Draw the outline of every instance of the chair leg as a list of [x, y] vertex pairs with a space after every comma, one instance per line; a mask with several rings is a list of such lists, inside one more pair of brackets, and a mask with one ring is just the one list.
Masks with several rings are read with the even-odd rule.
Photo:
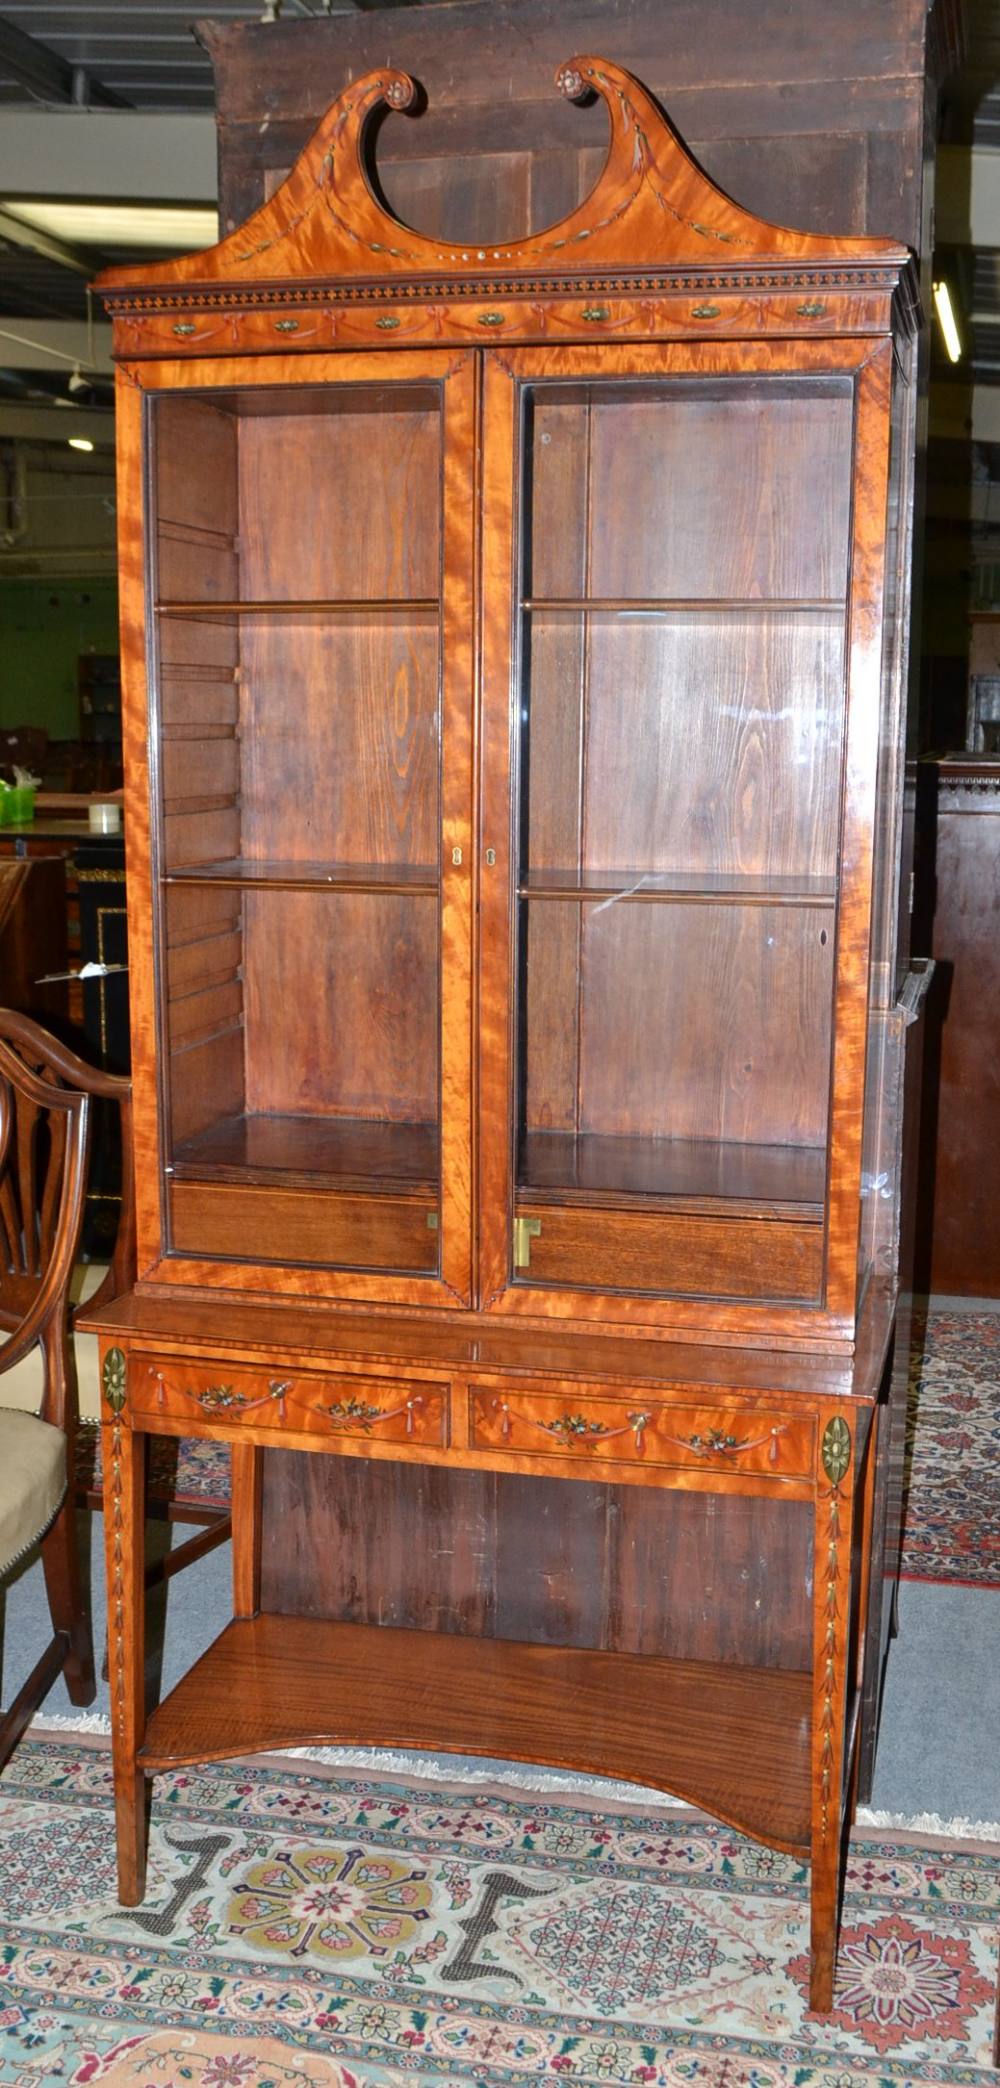
[[41, 1551], [50, 1611], [55, 1631], [65, 1633], [69, 1644], [65, 1667], [66, 1688], [73, 1704], [82, 1707], [93, 1702], [96, 1691], [92, 1638], [88, 1603], [84, 1599], [77, 1547], [77, 1535], [72, 1492], [69, 1492], [59, 1515], [42, 1542]]

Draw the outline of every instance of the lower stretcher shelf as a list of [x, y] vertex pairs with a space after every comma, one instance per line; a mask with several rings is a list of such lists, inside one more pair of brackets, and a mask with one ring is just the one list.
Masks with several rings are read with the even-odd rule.
[[809, 1854], [811, 1680], [807, 1673], [674, 1660], [262, 1614], [231, 1623], [151, 1716], [138, 1764], [151, 1770], [316, 1741], [425, 1748], [550, 1764], [646, 1783], [694, 1803], [774, 1847]]

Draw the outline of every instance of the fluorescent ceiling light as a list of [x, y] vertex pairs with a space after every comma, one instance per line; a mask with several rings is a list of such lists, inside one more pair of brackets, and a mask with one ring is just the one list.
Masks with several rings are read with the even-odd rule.
[[934, 284], [933, 289], [934, 302], [946, 351], [952, 363], [956, 363], [961, 359], [962, 349], [958, 329], [952, 305], [948, 284], [942, 281]]
[[17, 201], [4, 202], [2, 208], [20, 221], [68, 243], [80, 246], [158, 248], [180, 251], [195, 251], [218, 242], [218, 211], [208, 206], [176, 206], [149, 204], [81, 203], [66, 201]]
[[95, 445], [91, 439], [84, 436], [68, 437], [68, 446], [75, 450], [88, 453], [93, 452]]

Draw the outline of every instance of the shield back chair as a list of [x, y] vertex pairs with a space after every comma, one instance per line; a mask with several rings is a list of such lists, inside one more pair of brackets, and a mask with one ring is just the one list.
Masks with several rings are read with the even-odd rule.
[[43, 1365], [43, 1387], [38, 1414], [5, 1407], [0, 1383], [0, 1581], [39, 1542], [53, 1627], [52, 1639], [0, 1721], [0, 1768], [59, 1673], [64, 1670], [70, 1700], [81, 1707], [93, 1701], [95, 1685], [89, 1603], [78, 1564], [75, 1521], [75, 1447], [78, 1401], [69, 1294], [84, 1210], [93, 1096], [116, 1100], [123, 1116], [123, 1215], [112, 1263], [99, 1294], [103, 1301], [128, 1288], [134, 1269], [131, 1181], [130, 1081], [90, 1067], [27, 1016], [0, 1009], [0, 1326], [9, 1336], [0, 1349], [0, 1375], [39, 1347]]

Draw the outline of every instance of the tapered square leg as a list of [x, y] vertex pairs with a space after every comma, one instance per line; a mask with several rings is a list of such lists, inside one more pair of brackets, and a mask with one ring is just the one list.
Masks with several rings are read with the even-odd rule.
[[120, 1350], [111, 1348], [103, 1362], [102, 1440], [111, 1712], [119, 1895], [122, 1905], [139, 1904], [145, 1891], [146, 1849], [146, 1781], [137, 1757], [145, 1732], [144, 1644], [145, 1640], [144, 1531], [145, 1514], [145, 1438], [132, 1432], [127, 1413], [125, 1358]]
[[815, 1498], [810, 1935], [810, 2008], [827, 2014], [833, 2006], [837, 1930], [840, 1898], [842, 1839], [845, 1829], [845, 1744], [847, 1709], [856, 1442], [854, 1420], [832, 1410], [820, 1416], [819, 1465]]
[[260, 1608], [263, 1452], [258, 1446], [240, 1441], [231, 1445], [233, 1617], [246, 1618], [254, 1616]]

